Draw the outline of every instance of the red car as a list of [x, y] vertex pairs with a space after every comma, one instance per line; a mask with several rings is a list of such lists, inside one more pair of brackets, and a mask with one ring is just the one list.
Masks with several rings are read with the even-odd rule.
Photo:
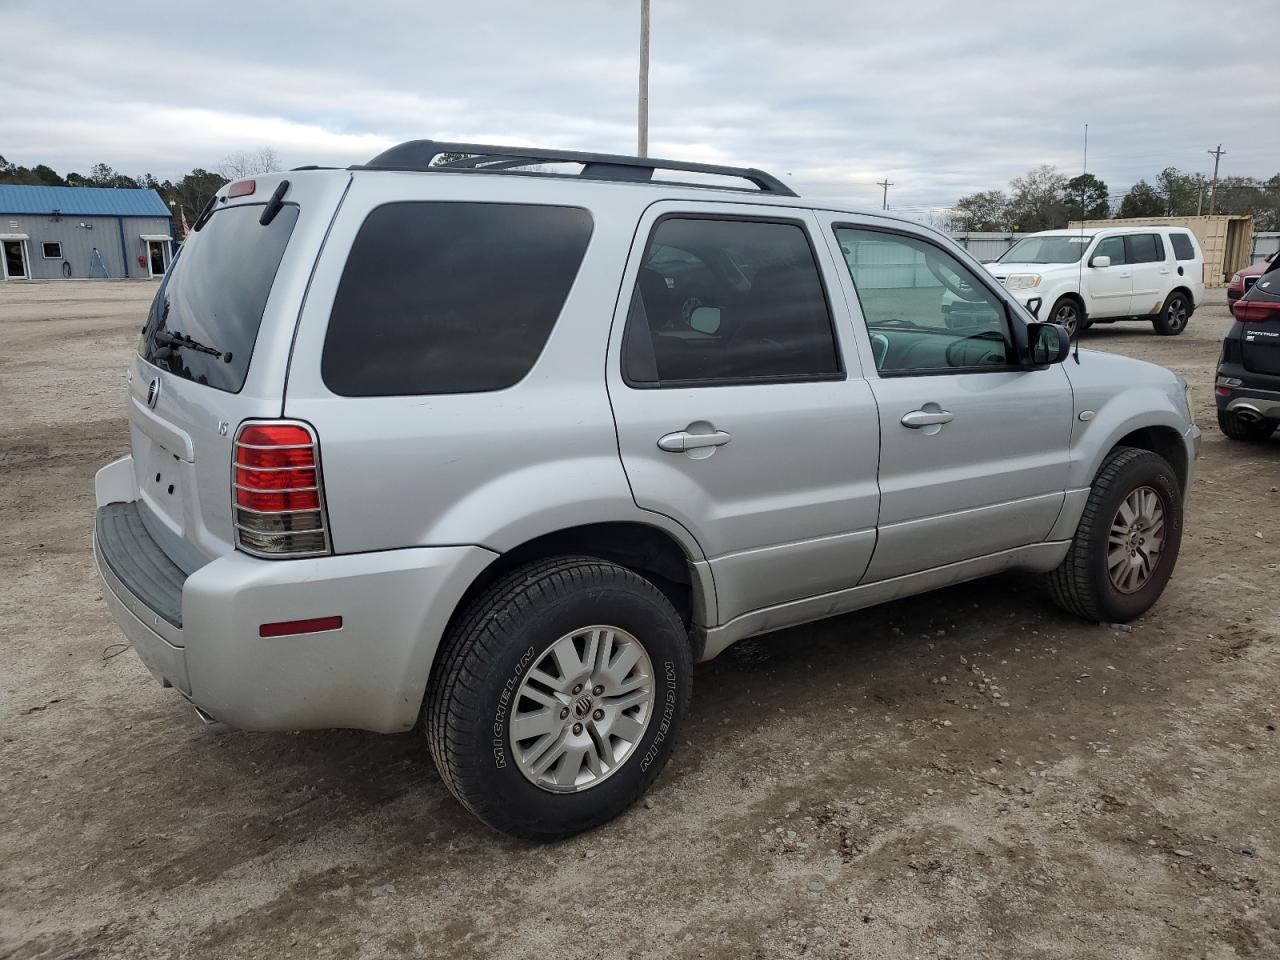
[[1239, 299], [1256, 281], [1259, 276], [1265, 272], [1280, 252], [1276, 251], [1266, 256], [1264, 260], [1244, 268], [1234, 274], [1231, 278], [1227, 288], [1228, 301], [1233, 302]]

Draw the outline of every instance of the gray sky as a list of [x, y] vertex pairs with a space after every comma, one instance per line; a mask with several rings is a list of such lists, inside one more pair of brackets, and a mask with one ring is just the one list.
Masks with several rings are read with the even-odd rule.
[[[1270, 176], [1280, 171], [1280, 43], [1264, 3], [1209, 0], [1011, 2], [652, 0], [651, 154], [759, 166], [786, 178], [804, 195], [878, 208], [881, 178], [893, 180], [889, 205], [900, 209], [945, 206], [967, 192], [999, 186], [1038, 163], [1053, 163], [1072, 176], [1079, 171], [1083, 123], [1090, 123], [1090, 168], [1116, 192], [1170, 164], [1190, 172], [1212, 170], [1206, 150], [1223, 143], [1222, 175]], [[0, 152], [13, 162], [84, 171], [101, 160], [124, 172], [174, 176], [196, 166], [213, 167], [230, 151], [273, 145], [286, 164], [362, 162], [397, 140], [424, 137], [634, 152], [639, 0], [432, 2], [189, 3], [133, 6], [84, 0], [56, 5], [0, 0], [0, 47], [5, 67]]]

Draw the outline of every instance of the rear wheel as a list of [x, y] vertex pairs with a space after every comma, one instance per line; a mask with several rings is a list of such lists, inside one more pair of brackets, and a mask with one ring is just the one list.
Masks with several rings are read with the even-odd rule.
[[1219, 425], [1224, 435], [1234, 440], [1249, 442], [1255, 442], [1264, 440], [1271, 436], [1277, 426], [1274, 422], [1266, 420], [1249, 421], [1241, 419], [1237, 413], [1223, 410], [1219, 410], [1217, 415]]
[[1083, 314], [1079, 302], [1070, 297], [1062, 297], [1055, 302], [1048, 321], [1065, 327], [1073, 340], [1083, 328]]
[[1182, 501], [1176, 475], [1167, 461], [1151, 451], [1122, 447], [1113, 451], [1096, 476], [1070, 550], [1060, 566], [1047, 576], [1051, 596], [1060, 607], [1085, 619], [1106, 622], [1131, 620], [1146, 612], [1160, 596], [1171, 575], [1177, 559], [1182, 531]]
[[1186, 295], [1178, 291], [1174, 291], [1168, 297], [1160, 312], [1153, 321], [1154, 330], [1160, 335], [1171, 336], [1180, 334], [1185, 330], [1192, 311], [1190, 302]]
[[591, 828], [618, 816], [646, 790], [667, 762], [690, 697], [692, 664], [686, 627], [664, 594], [633, 571], [596, 558], [573, 557], [532, 563], [500, 579], [475, 600], [449, 631], [428, 692], [426, 727], [434, 759], [447, 787], [461, 803], [491, 827], [516, 837], [553, 840]]

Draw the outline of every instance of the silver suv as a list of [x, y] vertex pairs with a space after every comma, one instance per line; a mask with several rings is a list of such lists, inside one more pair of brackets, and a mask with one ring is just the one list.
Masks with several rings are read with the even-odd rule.
[[1099, 352], [1069, 357], [1066, 331], [1036, 321], [991, 275], [944, 236], [913, 222], [805, 202], [772, 176], [753, 169], [415, 140], [349, 170], [302, 169], [233, 183], [209, 204], [159, 287], [129, 371], [130, 455], [97, 473], [95, 557], [116, 620], [154, 676], [190, 700], [204, 719], [255, 730], [349, 727], [392, 733], [423, 728], [447, 788], [488, 825], [525, 838], [561, 837], [616, 817], [650, 785], [673, 751], [690, 698], [692, 667], [743, 638], [1005, 570], [1042, 571], [1057, 603], [1088, 620], [1128, 621], [1155, 603], [1175, 567], [1189, 476], [1199, 441], [1182, 382], [1163, 368]]

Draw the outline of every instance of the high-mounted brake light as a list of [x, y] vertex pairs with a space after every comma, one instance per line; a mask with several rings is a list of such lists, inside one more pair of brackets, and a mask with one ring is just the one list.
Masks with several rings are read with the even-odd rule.
[[252, 179], [238, 181], [231, 184], [228, 189], [227, 197], [232, 198], [253, 195], [256, 189], [256, 181]]
[[251, 422], [242, 425], [235, 439], [232, 484], [235, 519], [236, 544], [243, 551], [263, 557], [297, 557], [327, 554], [330, 550], [324, 513], [318, 443], [313, 431], [304, 424], [288, 422]]

